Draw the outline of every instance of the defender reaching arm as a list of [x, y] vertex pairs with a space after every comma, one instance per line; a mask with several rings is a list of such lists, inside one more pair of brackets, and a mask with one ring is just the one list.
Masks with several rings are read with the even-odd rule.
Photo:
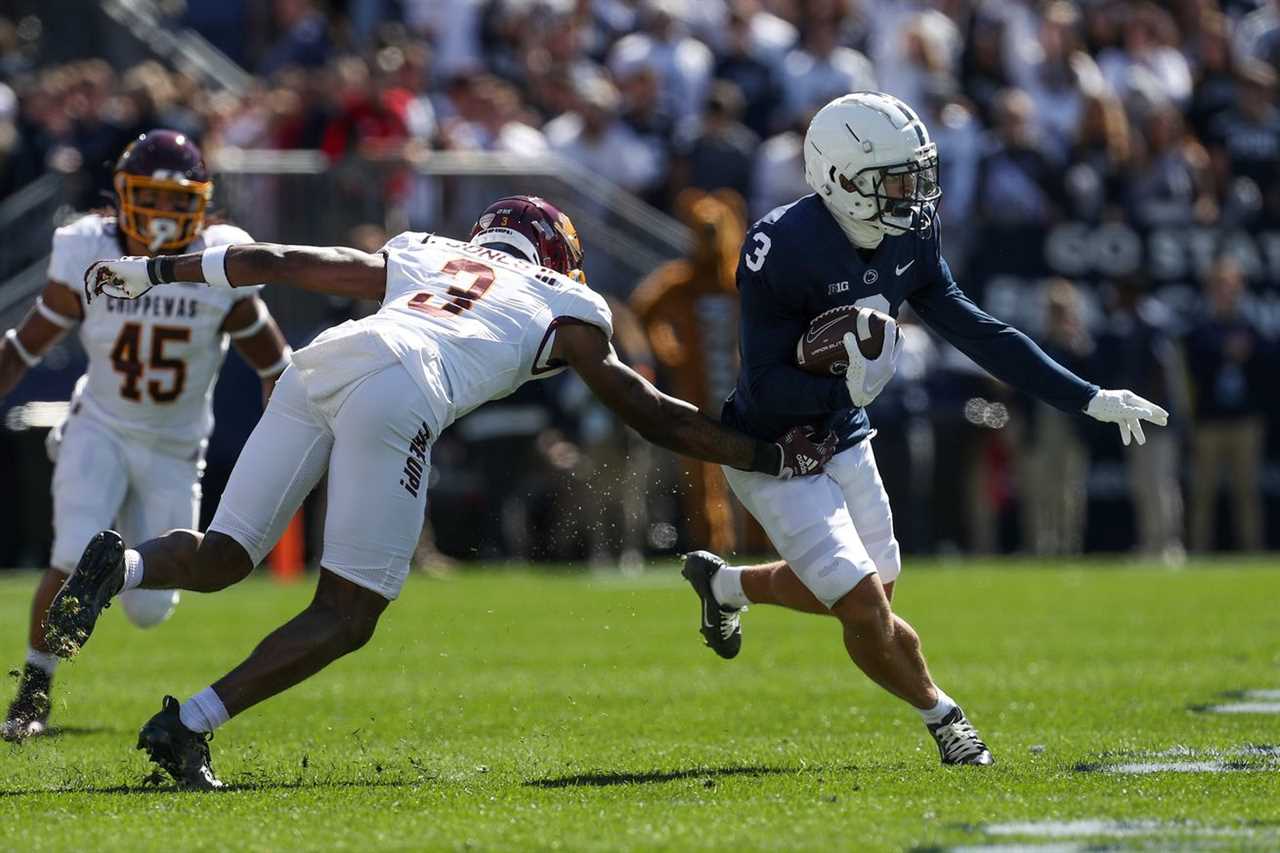
[[[602, 332], [597, 327], [568, 325], [558, 330], [552, 359], [575, 369], [598, 397], [627, 423], [652, 442], [672, 451], [710, 462], [784, 478], [819, 472], [834, 451], [834, 440], [812, 441], [804, 429], [794, 428], [774, 442], [759, 441], [720, 425], [688, 403], [663, 394], [620, 361]], [[320, 293], [381, 300], [386, 292], [386, 256], [338, 247], [312, 247], [257, 243], [220, 247], [197, 254], [155, 258], [127, 258], [95, 264], [85, 272], [86, 297], [91, 300], [101, 294], [129, 298], [137, 298], [155, 285], [178, 281], [233, 287], [266, 281]]]

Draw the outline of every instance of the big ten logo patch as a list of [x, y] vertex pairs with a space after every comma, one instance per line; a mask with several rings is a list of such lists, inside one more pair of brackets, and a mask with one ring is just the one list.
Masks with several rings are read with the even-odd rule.
[[428, 463], [427, 454], [431, 437], [430, 431], [423, 422], [418, 431], [410, 442], [409, 449], [402, 472], [402, 479], [398, 482], [413, 497], [418, 498], [422, 484], [422, 476]]

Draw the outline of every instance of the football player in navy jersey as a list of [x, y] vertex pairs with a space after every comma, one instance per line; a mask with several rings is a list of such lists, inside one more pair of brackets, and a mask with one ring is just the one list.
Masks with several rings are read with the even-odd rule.
[[839, 445], [823, 476], [785, 481], [725, 468], [730, 487], [769, 535], [783, 561], [759, 566], [733, 568], [708, 551], [688, 555], [683, 571], [701, 600], [701, 630], [708, 645], [723, 658], [734, 658], [741, 646], [740, 612], [749, 604], [774, 604], [805, 612], [834, 615], [841, 621], [846, 652], [868, 677], [918, 710], [937, 743], [943, 764], [991, 765], [992, 754], [957, 704], [933, 682], [912, 626], [892, 612], [890, 603], [901, 563], [889, 504], [868, 439], [875, 435], [864, 409], [891, 378], [897, 355], [896, 324], [888, 323], [881, 355], [864, 359], [851, 334], [844, 337], [850, 365], [845, 378], [814, 376], [796, 367], [796, 346], [815, 316], [836, 306], [858, 305], [895, 316], [905, 302], [931, 328], [1000, 380], [1063, 410], [1118, 424], [1123, 442], [1145, 443], [1142, 421], [1164, 426], [1168, 413], [1129, 391], [1101, 390], [1053, 361], [1024, 334], [980, 310], [957, 285], [940, 250], [938, 152], [919, 116], [896, 97], [864, 91], [835, 99], [814, 116], [804, 140], [806, 179], [815, 192], [769, 213], [748, 231], [736, 276], [741, 298], [740, 377], [722, 412], [724, 423], [764, 440], [797, 425], [837, 433]]

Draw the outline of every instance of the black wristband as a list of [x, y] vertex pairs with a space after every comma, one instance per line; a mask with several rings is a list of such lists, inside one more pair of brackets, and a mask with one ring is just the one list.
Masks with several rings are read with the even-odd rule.
[[176, 281], [176, 257], [163, 255], [149, 258], [146, 265], [147, 274], [150, 282], [153, 286]]
[[782, 466], [782, 448], [779, 444], [760, 441], [756, 443], [753, 453], [753, 457], [750, 470], [756, 472], [767, 474], [771, 476], [776, 476], [780, 473]]

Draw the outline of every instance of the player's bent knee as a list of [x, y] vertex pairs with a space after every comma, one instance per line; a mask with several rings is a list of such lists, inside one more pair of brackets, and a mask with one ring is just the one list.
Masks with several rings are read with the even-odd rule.
[[[199, 542], [196, 557], [195, 575], [206, 585], [205, 591], [216, 591], [232, 585], [247, 577], [254, 568], [252, 560], [244, 547], [232, 537], [214, 531], [203, 535]], [[195, 536], [202, 536], [194, 531], [185, 531]]]
[[849, 592], [837, 601], [831, 608], [832, 612], [848, 630], [852, 630], [861, 635], [890, 636], [892, 632], [893, 618], [888, 599], [877, 575], [873, 573], [864, 578]]

